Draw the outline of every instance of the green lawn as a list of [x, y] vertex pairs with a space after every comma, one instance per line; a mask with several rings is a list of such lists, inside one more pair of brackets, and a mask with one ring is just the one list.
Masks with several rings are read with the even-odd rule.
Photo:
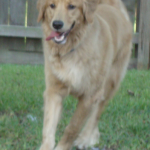
[[[42, 127], [43, 115], [43, 102], [44, 80], [43, 66], [30, 66], [8, 65], [0, 65], [0, 150], [38, 150], [41, 142]], [[105, 150], [150, 150], [150, 71], [139, 71], [133, 70], [128, 72], [126, 77], [119, 91], [113, 100], [109, 104], [103, 114], [99, 123], [99, 128], [101, 132], [100, 144], [99, 146], [102, 150], [105, 146]], [[63, 132], [64, 128], [69, 121], [72, 114], [76, 106], [77, 101], [72, 97], [68, 97], [64, 103], [64, 109], [62, 117], [63, 119], [59, 125], [56, 137], [56, 141], [58, 141]], [[128, 93], [128, 90], [133, 91]]]

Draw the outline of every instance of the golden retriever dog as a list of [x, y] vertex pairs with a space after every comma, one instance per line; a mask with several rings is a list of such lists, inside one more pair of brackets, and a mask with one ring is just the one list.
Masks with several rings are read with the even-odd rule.
[[[132, 26], [125, 8], [121, 0], [38, 0], [38, 4], [37, 4], [39, 12], [38, 21], [41, 21], [44, 35], [43, 41], [45, 61], [45, 73], [46, 89], [44, 93], [44, 114], [43, 137], [42, 144], [40, 150], [70, 150], [74, 145], [79, 149], [83, 149], [94, 146], [94, 145], [99, 143], [99, 137], [100, 135], [98, 127], [98, 122], [104, 107], [110, 98], [111, 99], [119, 87], [120, 83], [124, 76], [127, 68], [131, 53], [132, 37]], [[55, 136], [56, 130], [61, 114], [63, 98], [70, 94], [74, 96], [78, 99], [78, 104], [75, 112], [69, 124], [66, 128], [62, 137], [57, 146], [55, 146]]]

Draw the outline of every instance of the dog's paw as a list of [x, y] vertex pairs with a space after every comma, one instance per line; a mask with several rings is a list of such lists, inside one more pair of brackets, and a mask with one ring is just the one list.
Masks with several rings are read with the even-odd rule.
[[101, 149], [94, 147], [90, 147], [92, 148], [82, 149], [77, 148], [74, 150], [99, 150]]
[[39, 150], [51, 150], [49, 146], [49, 144], [42, 144]]
[[46, 142], [42, 144], [39, 150], [53, 150], [54, 146], [54, 144], [50, 144], [50, 142]]
[[74, 146], [78, 147], [77, 148], [82, 150], [83, 148], [83, 150], [89, 148], [87, 147], [92, 147], [100, 142], [99, 141], [100, 134], [98, 130], [99, 129], [95, 129], [93, 133], [89, 135], [83, 134], [80, 135], [74, 143]]
[[91, 150], [101, 150], [99, 148], [93, 147], [92, 146]]
[[71, 146], [67, 144], [63, 145], [59, 145], [53, 150], [71, 150]]

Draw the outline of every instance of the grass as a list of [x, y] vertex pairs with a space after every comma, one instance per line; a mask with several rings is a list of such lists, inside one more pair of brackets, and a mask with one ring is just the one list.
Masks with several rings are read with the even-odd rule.
[[[38, 150], [41, 142], [42, 129], [43, 113], [43, 92], [45, 87], [44, 80], [43, 66], [30, 66], [8, 65], [0, 65], [0, 150]], [[99, 128], [101, 132], [100, 145], [98, 145], [101, 149], [105, 147], [105, 149], [114, 150], [150, 150], [150, 71], [139, 71], [133, 70], [128, 72], [126, 77], [120, 89], [113, 100], [109, 102], [109, 104], [106, 108], [103, 114], [99, 123]], [[64, 108], [62, 117], [63, 119], [58, 126], [56, 138], [57, 143], [70, 119], [71, 116], [75, 109], [77, 101], [73, 97], [69, 96], [64, 102]], [[128, 90], [133, 91], [128, 93]]]

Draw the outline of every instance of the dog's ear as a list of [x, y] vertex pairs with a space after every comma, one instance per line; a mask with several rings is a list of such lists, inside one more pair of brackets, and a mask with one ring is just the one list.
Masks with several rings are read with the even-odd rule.
[[39, 12], [38, 18], [37, 21], [39, 22], [44, 19], [45, 7], [45, 0], [38, 0], [37, 4], [37, 8]]
[[87, 23], [91, 23], [93, 20], [93, 16], [98, 4], [99, 4], [100, 0], [83, 0], [83, 12], [85, 20]]

